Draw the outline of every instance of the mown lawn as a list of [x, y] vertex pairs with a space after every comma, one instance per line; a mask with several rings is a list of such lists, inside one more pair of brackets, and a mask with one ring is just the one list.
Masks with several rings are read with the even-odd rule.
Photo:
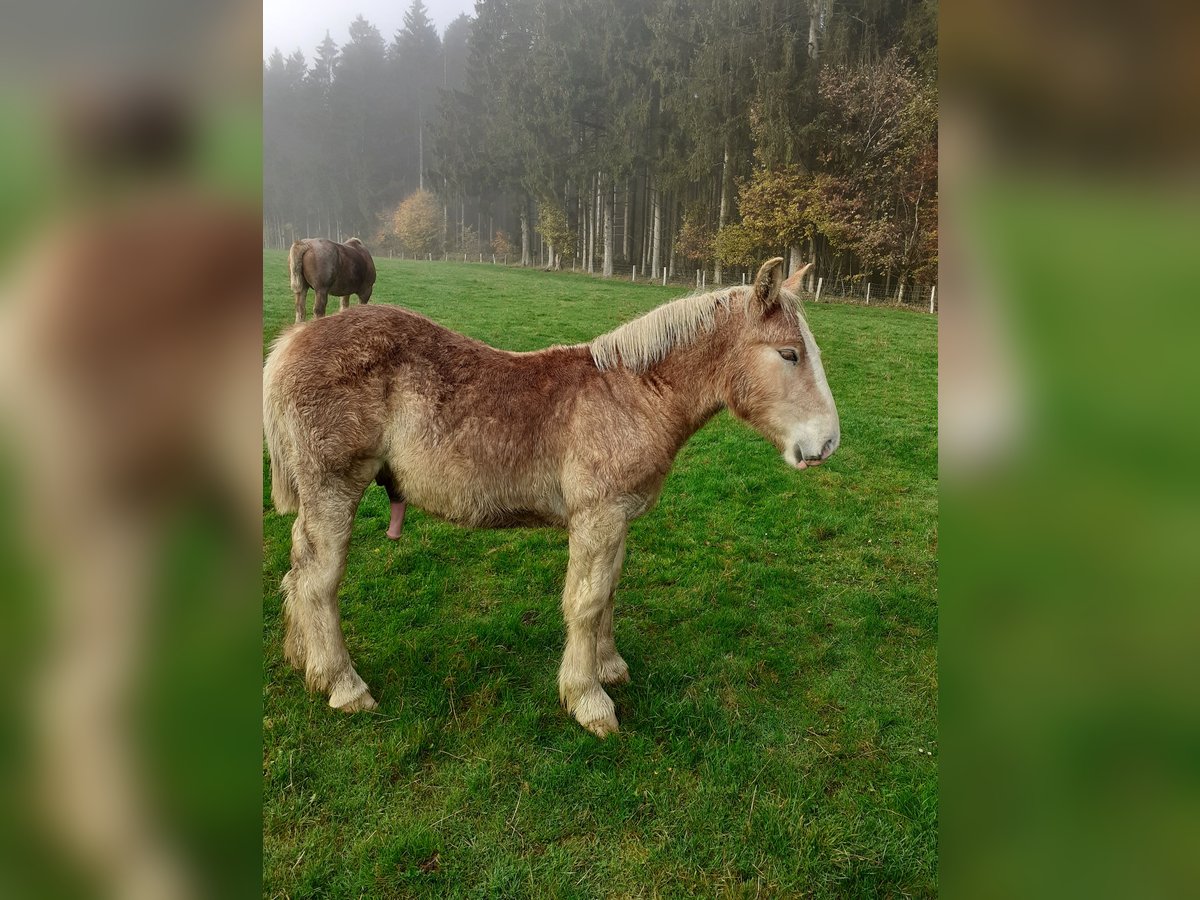
[[[558, 602], [567, 559], [566, 534], [550, 530], [469, 531], [411, 510], [401, 542], [386, 540], [387, 496], [373, 485], [360, 508], [340, 597], [347, 645], [381, 707], [374, 714], [338, 715], [282, 660], [279, 582], [288, 565], [291, 518], [275, 515], [264, 483], [264, 896], [375, 897], [930, 896], [937, 891], [937, 401], [936, 318], [906, 311], [810, 304], [807, 310], [842, 417], [842, 449], [819, 471], [792, 472], [761, 437], [723, 413], [683, 448], [656, 509], [632, 525], [617, 604], [616, 635], [633, 683], [612, 690], [622, 732], [601, 743], [557, 707], [556, 676], [563, 636]], [[478, 265], [381, 260], [373, 303], [401, 303], [493, 345], [516, 350], [585, 340], [680, 293], [679, 289]], [[293, 318], [283, 252], [264, 254], [265, 341]]]

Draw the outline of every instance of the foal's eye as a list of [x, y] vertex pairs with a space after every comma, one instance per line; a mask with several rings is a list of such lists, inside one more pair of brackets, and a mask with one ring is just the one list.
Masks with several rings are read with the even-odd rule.
[[794, 363], [798, 361], [798, 356], [795, 350], [788, 348], [778, 351], [781, 357], [788, 362]]

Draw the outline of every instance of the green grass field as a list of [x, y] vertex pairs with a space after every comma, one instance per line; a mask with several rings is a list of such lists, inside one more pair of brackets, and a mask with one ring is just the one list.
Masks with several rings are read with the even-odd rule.
[[[722, 413], [681, 451], [657, 508], [632, 525], [617, 601], [616, 636], [633, 682], [611, 690], [623, 730], [602, 743], [588, 734], [557, 706], [556, 674], [564, 637], [558, 601], [567, 561], [567, 535], [551, 530], [468, 531], [411, 510], [401, 542], [386, 540], [387, 496], [373, 485], [360, 507], [340, 595], [344, 630], [355, 665], [381, 705], [374, 714], [335, 714], [282, 659], [279, 581], [287, 569], [292, 517], [275, 515], [264, 483], [264, 895], [274, 897], [378, 897], [931, 896], [937, 889], [937, 320], [907, 311], [809, 303], [808, 313], [842, 417], [842, 449], [818, 471], [796, 472], [758, 434]], [[373, 303], [399, 303], [500, 348], [522, 350], [586, 340], [680, 293], [679, 289], [488, 266], [380, 260]], [[293, 316], [283, 252], [264, 254], [264, 325], [268, 342]]]

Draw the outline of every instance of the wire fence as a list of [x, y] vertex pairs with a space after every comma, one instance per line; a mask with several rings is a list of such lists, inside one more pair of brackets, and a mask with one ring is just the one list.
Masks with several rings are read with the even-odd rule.
[[[938, 310], [937, 286], [890, 281], [879, 282], [843, 277], [827, 278], [814, 274], [803, 283], [802, 296], [813, 302], [834, 302], [908, 309], [936, 314]], [[678, 266], [660, 266], [654, 274], [636, 263], [614, 263], [611, 278], [639, 283], [702, 289], [751, 283], [757, 269], [733, 267], [723, 269], [720, 281], [715, 280], [715, 269], [683, 269]], [[424, 259], [430, 262], [450, 261], [519, 268], [520, 255], [457, 251], [417, 256], [402, 253], [388, 256], [398, 259]], [[589, 268], [574, 258], [569, 267], [564, 263], [560, 271], [602, 277], [602, 264], [596, 262]], [[534, 253], [534, 262], [529, 268], [546, 268], [545, 262]]]

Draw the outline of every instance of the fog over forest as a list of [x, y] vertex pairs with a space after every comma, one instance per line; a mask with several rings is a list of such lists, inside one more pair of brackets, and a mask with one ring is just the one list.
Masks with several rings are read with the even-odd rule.
[[924, 0], [479, 0], [474, 17], [460, 16], [439, 35], [420, 0], [413, 0], [397, 33], [387, 36], [361, 16], [352, 21], [344, 46], [327, 37], [312, 57], [275, 50], [264, 62], [264, 244], [283, 247], [299, 236], [363, 237], [376, 255], [510, 254], [510, 261], [611, 273], [702, 270], [717, 283], [771, 255], [786, 255], [791, 269], [812, 258], [825, 279], [933, 284], [937, 266], [937, 2]]

